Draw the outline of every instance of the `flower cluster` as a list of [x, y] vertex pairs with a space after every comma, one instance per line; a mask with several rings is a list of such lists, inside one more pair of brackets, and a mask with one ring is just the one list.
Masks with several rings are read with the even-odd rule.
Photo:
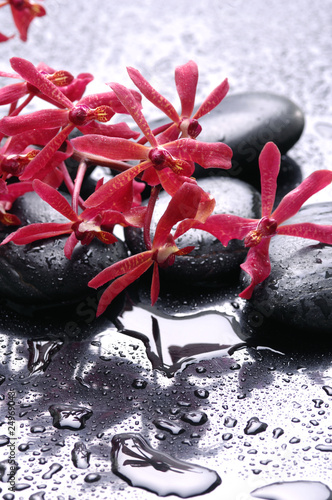
[[[231, 239], [241, 239], [249, 250], [245, 263], [241, 267], [251, 276], [251, 284], [240, 296], [249, 300], [256, 284], [262, 282], [270, 274], [269, 244], [272, 237], [277, 234], [300, 236], [332, 244], [332, 227], [313, 224], [283, 224], [286, 220], [295, 214], [307, 199], [332, 181], [332, 172], [326, 170], [316, 171], [283, 199], [277, 209], [273, 210], [277, 179], [280, 163], [280, 153], [272, 142], [264, 147], [259, 160], [262, 191], [262, 216], [261, 220], [247, 219], [225, 214], [214, 214], [215, 200], [198, 185], [193, 175], [196, 163], [205, 168], [231, 169], [232, 150], [225, 144], [200, 142], [198, 138], [201, 131], [200, 118], [214, 109], [224, 98], [228, 90], [227, 79], [214, 89], [194, 113], [198, 66], [192, 60], [175, 69], [175, 82], [181, 105], [180, 115], [169, 101], [155, 90], [136, 69], [128, 68], [128, 74], [138, 90], [129, 89], [118, 83], [108, 83], [109, 90], [103, 93], [84, 96], [87, 85], [93, 78], [91, 74], [82, 73], [75, 77], [66, 71], [53, 69], [43, 64], [36, 66], [26, 60], [15, 57], [10, 60], [14, 74], [0, 74], [20, 81], [4, 86], [0, 91], [0, 104], [9, 106], [8, 113], [0, 121], [0, 223], [7, 226], [21, 225], [19, 219], [10, 212], [13, 202], [28, 191], [33, 191], [69, 221], [65, 222], [31, 223], [10, 233], [1, 244], [13, 243], [23, 245], [38, 240], [68, 234], [64, 250], [66, 257], [70, 259], [77, 244], [88, 245], [95, 237], [107, 245], [117, 241], [113, 231], [116, 225], [142, 228], [146, 250], [122, 260], [105, 269], [89, 282], [89, 286], [96, 288], [110, 282], [100, 299], [97, 315], [102, 314], [115, 296], [152, 267], [151, 301], [153, 305], [159, 296], [159, 269], [172, 265], [176, 257], [190, 253], [194, 247], [178, 248], [176, 239], [193, 227], [213, 234], [225, 247]], [[102, 165], [118, 173], [105, 183], [100, 178], [93, 193], [84, 200], [81, 194], [83, 178], [91, 165]], [[157, 129], [151, 129], [142, 111], [142, 95], [162, 111], [167, 119], [165, 124]], [[163, 188], [172, 198], [157, 225], [151, 242], [150, 225], [157, 197]], [[32, 99], [40, 99], [53, 106], [27, 114], [27, 108]], [[125, 122], [108, 123], [117, 114], [130, 115], [134, 121], [134, 129]], [[69, 174], [65, 161], [70, 157], [76, 160], [78, 165], [74, 182]], [[142, 205], [141, 194], [146, 185], [151, 189], [147, 205]], [[71, 203], [59, 192], [64, 184], [71, 197]], [[70, 133], [77, 131], [73, 139]]]
[[[32, 21], [37, 17], [41, 17], [46, 15], [46, 11], [42, 5], [33, 2], [29, 0], [5, 0], [0, 3], [0, 8], [8, 5], [10, 7], [14, 22], [19, 32], [20, 39], [25, 42], [27, 41], [27, 35], [29, 27]], [[0, 34], [0, 43], [7, 41], [15, 35], [8, 36], [1, 33]]]

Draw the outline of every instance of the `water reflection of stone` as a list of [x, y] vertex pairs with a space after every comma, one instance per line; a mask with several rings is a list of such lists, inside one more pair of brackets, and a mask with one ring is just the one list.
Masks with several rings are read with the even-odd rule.
[[161, 314], [156, 315], [145, 309], [135, 307], [122, 313], [121, 322], [118, 318], [115, 322], [120, 333], [137, 339], [143, 342], [147, 356], [151, 363], [153, 368], [162, 371], [169, 377], [173, 376], [178, 370], [182, 370], [190, 364], [198, 362], [203, 359], [228, 356], [230, 349], [234, 350], [234, 346], [243, 345], [234, 328], [234, 318], [226, 314], [207, 312], [187, 317], [172, 317]]

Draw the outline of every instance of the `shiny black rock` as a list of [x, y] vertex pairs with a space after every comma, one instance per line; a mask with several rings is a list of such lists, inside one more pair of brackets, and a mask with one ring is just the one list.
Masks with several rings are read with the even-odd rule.
[[[33, 304], [39, 306], [62, 303], [80, 300], [92, 291], [87, 285], [88, 281], [106, 267], [128, 255], [125, 246], [122, 242], [111, 245], [104, 245], [95, 238], [89, 246], [77, 245], [70, 261], [66, 258], [63, 251], [68, 235], [64, 235], [59, 237], [41, 240], [25, 245], [20, 246], [10, 243], [0, 247], [0, 295], [13, 302]], [[12, 212], [16, 214], [21, 220], [22, 224], [38, 222], [69, 222], [32, 192], [26, 194], [15, 202]], [[0, 226], [0, 236], [1, 242], [8, 233], [8, 228]]]
[[261, 92], [248, 92], [229, 96], [224, 99], [219, 106], [199, 120], [203, 130], [197, 139], [206, 142], [215, 142], [222, 141], [232, 148], [233, 152], [231, 175], [247, 179], [248, 175], [257, 174], [258, 157], [265, 144], [271, 141], [277, 145], [283, 155], [297, 142], [301, 135], [304, 127], [304, 116], [300, 108], [288, 98], [273, 94]]
[[[263, 283], [257, 285], [252, 296], [247, 305], [247, 315], [256, 322], [256, 326], [266, 330], [266, 325], [270, 322], [277, 322], [289, 331], [299, 330], [330, 334], [332, 329], [332, 246], [324, 244], [314, 240], [280, 235], [272, 238], [270, 246], [271, 274]], [[332, 209], [332, 203], [318, 203], [303, 207], [297, 215], [285, 222], [285, 224], [309, 222], [326, 225], [331, 225]], [[244, 283], [248, 285], [248, 276], [243, 272]]]

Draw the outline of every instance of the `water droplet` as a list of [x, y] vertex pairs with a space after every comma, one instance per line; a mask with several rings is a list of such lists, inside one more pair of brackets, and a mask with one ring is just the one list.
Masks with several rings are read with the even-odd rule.
[[44, 430], [46, 430], [44, 426], [40, 425], [34, 425], [36, 426], [32, 426], [30, 430], [31, 430], [32, 433], [42, 433], [46, 431]]
[[221, 482], [219, 475], [214, 471], [203, 467], [175, 459], [168, 455], [162, 453], [151, 448], [148, 444], [140, 435], [132, 433], [126, 433], [113, 436], [112, 442], [112, 450], [111, 455], [113, 472], [127, 481], [130, 485], [148, 490], [160, 496], [175, 495], [185, 498], [203, 494], [216, 488]]
[[23, 443], [19, 445], [18, 448], [19, 451], [24, 452], [28, 450], [29, 448], [29, 444], [27, 443]]
[[62, 470], [63, 467], [59, 464], [55, 463], [50, 466], [49, 471], [45, 473], [42, 477], [42, 479], [51, 479], [53, 476], [55, 474], [61, 470]]
[[328, 396], [332, 396], [332, 387], [328, 386], [323, 386], [323, 390], [325, 391]]
[[173, 435], [178, 435], [184, 432], [185, 430], [184, 428], [179, 426], [177, 423], [169, 420], [163, 419], [155, 419], [153, 423], [157, 428], [161, 430], [165, 430], [169, 432]]
[[87, 449], [84, 443], [76, 442], [71, 452], [71, 454], [72, 460], [75, 467], [81, 469], [86, 469], [89, 467], [90, 463], [90, 456], [91, 454]]
[[268, 426], [267, 424], [262, 422], [256, 417], [251, 417], [248, 421], [246, 426], [243, 432], [247, 435], [255, 435], [259, 433], [264, 432]]
[[63, 342], [58, 340], [53, 341], [33, 340], [28, 340], [29, 352], [28, 368], [31, 374], [43, 371], [45, 372], [51, 361], [56, 352], [58, 352], [63, 344]]
[[280, 436], [284, 434], [284, 430], [281, 428], [279, 427], [274, 429], [272, 434], [275, 439], [279, 438]]
[[181, 418], [182, 420], [195, 426], [202, 425], [207, 422], [208, 419], [207, 414], [201, 411], [192, 411], [190, 412], [184, 413]]
[[313, 401], [315, 406], [313, 407], [317, 408], [321, 408], [322, 404], [323, 404], [323, 400], [321, 399], [315, 399], [311, 400]]
[[93, 412], [87, 408], [74, 406], [70, 405], [66, 405], [58, 406], [52, 405], [49, 407], [49, 411], [53, 419], [53, 423], [54, 427], [61, 429], [81, 430], [85, 427], [86, 420], [92, 416]]
[[234, 418], [227, 416], [224, 420], [224, 426], [230, 428], [234, 428], [237, 424], [237, 420]]
[[0, 435], [0, 447], [3, 446], [7, 445], [10, 441], [10, 438], [8, 436], [4, 435]]
[[18, 464], [13, 460], [11, 459], [7, 459], [9, 460], [4, 460], [0, 462], [0, 481], [4, 483], [5, 483], [9, 482], [12, 477], [15, 476], [16, 473], [19, 468]]
[[88, 483], [93, 483], [98, 481], [102, 478], [101, 477], [99, 474], [95, 473], [90, 473], [85, 476], [84, 481]]
[[300, 438], [296, 437], [294, 437], [290, 439], [289, 442], [289, 443], [293, 444], [297, 444], [301, 441]]
[[208, 391], [204, 389], [198, 389], [194, 391], [195, 396], [201, 399], [205, 399], [209, 397], [209, 391]]
[[133, 387], [136, 389], [142, 389], [146, 388], [147, 384], [147, 381], [143, 379], [139, 378], [138, 378], [133, 381], [132, 386]]
[[251, 495], [256, 498], [275, 500], [332, 500], [331, 491], [327, 486], [320, 482], [302, 481], [295, 481], [293, 482], [286, 482], [274, 483], [257, 489], [251, 492]]
[[315, 449], [316, 449], [320, 451], [327, 452], [332, 452], [332, 444], [320, 444], [315, 447]]
[[45, 492], [39, 492], [32, 494], [29, 498], [29, 500], [44, 500], [45, 496]]

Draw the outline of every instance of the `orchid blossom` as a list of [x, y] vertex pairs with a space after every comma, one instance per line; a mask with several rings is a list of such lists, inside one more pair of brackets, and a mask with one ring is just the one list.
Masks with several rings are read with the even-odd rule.
[[[93, 80], [93, 75], [89, 73], [81, 73], [75, 78], [70, 72], [63, 70], [55, 70], [43, 63], [39, 63], [35, 68], [55, 85], [61, 87], [61, 91], [70, 101], [80, 100], [82, 97], [87, 85]], [[44, 94], [36, 87], [27, 81], [23, 81], [7, 85], [0, 90], [0, 105], [10, 104], [11, 106], [9, 113], [10, 116], [15, 116], [36, 96], [55, 105], [59, 105], [57, 103]], [[18, 73], [8, 73], [0, 71], [0, 76], [13, 79], [23, 79]], [[27, 96], [24, 102], [17, 108], [17, 101], [25, 96]]]
[[[93, 108], [90, 103], [96, 104], [96, 96], [87, 96], [74, 105], [72, 101], [62, 93], [60, 89], [31, 63], [24, 59], [15, 57], [11, 59], [12, 68], [24, 79], [36, 88], [52, 101], [57, 103], [60, 109], [52, 109], [37, 111], [28, 115], [4, 117], [0, 122], [0, 132], [9, 136], [35, 129], [62, 128], [25, 170], [21, 180], [32, 180], [37, 173], [47, 165], [54, 154], [66, 139], [72, 130], [76, 127], [84, 133], [84, 126], [89, 125], [89, 131], [116, 136], [132, 138], [137, 137], [137, 133], [131, 131], [127, 124], [121, 123], [104, 127], [100, 130], [97, 124], [91, 127], [91, 121], [108, 122], [115, 114], [110, 101], [118, 101], [114, 94], [108, 93], [110, 105], [103, 104]], [[120, 107], [117, 102], [115, 106]]]
[[75, 149], [79, 151], [81, 155], [88, 154], [90, 160], [92, 159], [96, 162], [107, 159], [128, 160], [140, 160], [139, 164], [123, 172], [107, 182], [101, 189], [86, 202], [86, 206], [103, 206], [116, 190], [139, 175], [143, 173], [142, 180], [152, 186], [160, 184], [172, 197], [184, 182], [190, 182], [188, 178], [194, 173], [194, 162], [199, 163], [204, 168], [218, 168], [229, 169], [231, 165], [232, 150], [226, 145], [222, 143], [204, 143], [188, 138], [179, 139], [165, 144], [159, 145], [157, 140], [149, 126], [137, 102], [130, 91], [120, 84], [110, 84], [121, 102], [136, 122], [151, 145], [151, 147], [120, 138], [105, 137], [92, 134], [76, 138], [71, 141]]
[[207, 203], [205, 192], [195, 184], [184, 183], [170, 201], [167, 208], [157, 225], [153, 241], [152, 248], [136, 255], [131, 256], [106, 268], [88, 283], [90, 287], [97, 288], [110, 281], [116, 279], [104, 291], [100, 299], [97, 311], [97, 316], [103, 313], [107, 307], [117, 295], [153, 266], [153, 272], [151, 290], [151, 304], [155, 303], [159, 295], [160, 286], [159, 277], [159, 267], [165, 268], [173, 264], [176, 256], [189, 254], [195, 247], [191, 246], [180, 249], [176, 246], [175, 240], [170, 232], [173, 226], [181, 220], [194, 218], [203, 222], [213, 210], [216, 202], [210, 195]]
[[[9, 5], [11, 8], [13, 18], [16, 26], [18, 30], [22, 41], [27, 41], [27, 33], [30, 25], [34, 18], [39, 17], [46, 15], [46, 11], [42, 5], [34, 3], [29, 0], [6, 0], [0, 3], [0, 8]], [[0, 41], [6, 41], [7, 38], [0, 34]]]
[[186, 221], [179, 226], [175, 235], [177, 237], [190, 227], [201, 229], [210, 233], [220, 240], [225, 247], [231, 239], [243, 239], [245, 245], [249, 250], [246, 260], [240, 267], [251, 276], [251, 284], [240, 294], [241, 298], [250, 299], [255, 286], [263, 281], [269, 276], [271, 269], [269, 254], [269, 246], [272, 237], [276, 235], [284, 235], [300, 237], [319, 241], [328, 244], [332, 244], [332, 225], [322, 225], [307, 223], [283, 225], [285, 221], [295, 215], [301, 207], [309, 198], [332, 182], [332, 171], [326, 170], [315, 171], [298, 186], [284, 197], [276, 209], [272, 211], [274, 205], [278, 175], [280, 167], [280, 153], [276, 145], [272, 143], [267, 143], [260, 154], [259, 161], [261, 179], [262, 219], [248, 219], [232, 215], [224, 214], [211, 215], [204, 224], [195, 222], [190, 224]]
[[55, 237], [65, 234], [70, 234], [64, 248], [64, 252], [67, 258], [70, 259], [74, 249], [79, 241], [84, 245], [90, 244], [94, 237], [106, 244], [111, 244], [116, 242], [117, 238], [110, 232], [104, 229], [113, 230], [114, 224], [120, 224], [124, 226], [129, 226], [142, 227], [146, 208], [136, 206], [136, 193], [132, 193], [131, 186], [126, 186], [126, 190], [118, 193], [119, 196], [113, 200], [113, 207], [110, 202], [110, 209], [101, 211], [93, 209], [86, 209], [79, 215], [73, 210], [64, 196], [55, 189], [39, 180], [34, 180], [32, 184], [34, 191], [45, 201], [62, 215], [71, 221], [62, 223], [36, 223], [25, 226], [10, 234], [4, 239], [1, 245], [5, 244], [11, 241], [18, 245], [22, 245], [33, 242], [40, 239]]
[[20, 225], [21, 223], [20, 219], [15, 215], [7, 212], [12, 208], [12, 206], [15, 200], [24, 194], [30, 191], [33, 191], [32, 182], [23, 182], [11, 184], [7, 186], [5, 182], [0, 178], [0, 223], [6, 226], [13, 226]]
[[226, 95], [229, 89], [227, 78], [211, 92], [192, 117], [194, 107], [196, 90], [198, 79], [198, 69], [197, 65], [193, 60], [175, 69], [175, 81], [177, 90], [181, 103], [181, 113], [179, 115], [171, 103], [153, 88], [137, 69], [129, 67], [127, 69], [129, 76], [144, 96], [158, 108], [165, 113], [171, 122], [163, 127], [164, 132], [157, 136], [159, 144], [177, 139], [181, 132], [181, 137], [194, 139], [198, 136], [202, 129], [198, 121], [198, 119], [210, 112], [221, 102]]

